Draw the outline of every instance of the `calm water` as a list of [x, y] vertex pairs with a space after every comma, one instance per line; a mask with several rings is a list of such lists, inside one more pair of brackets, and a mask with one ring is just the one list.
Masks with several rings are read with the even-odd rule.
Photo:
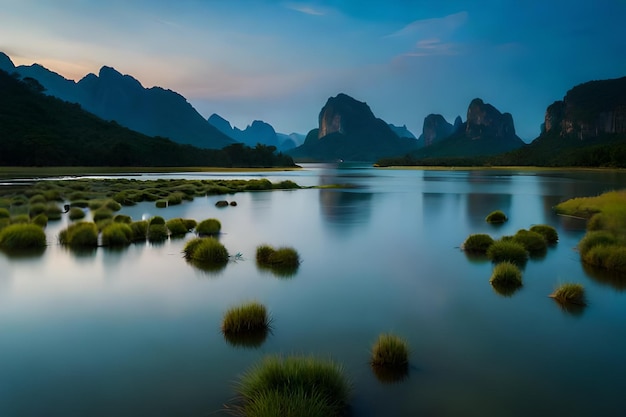
[[[242, 253], [242, 258], [216, 273], [203, 272], [184, 262], [180, 252], [191, 235], [159, 245], [136, 244], [120, 252], [101, 248], [90, 254], [74, 254], [56, 244], [57, 233], [69, 224], [66, 218], [47, 227], [49, 246], [41, 256], [15, 259], [0, 252], [0, 417], [143, 416], [224, 416], [223, 407], [234, 396], [233, 385], [240, 373], [268, 353], [312, 354], [342, 362], [354, 386], [352, 416], [621, 416], [623, 391], [626, 384], [626, 293], [617, 280], [584, 269], [574, 248], [584, 233], [584, 224], [555, 216], [550, 208], [561, 200], [626, 187], [625, 173], [379, 170], [355, 167], [343, 169], [312, 165], [299, 172], [267, 173], [271, 180], [291, 179], [303, 185], [342, 183], [354, 188], [244, 193], [226, 197], [239, 205], [217, 210], [213, 204], [224, 197], [205, 197], [169, 209], [156, 209], [150, 202], [121, 210], [135, 219], [156, 215], [197, 219], [218, 218], [222, 223], [222, 242], [231, 254]], [[458, 247], [470, 233], [487, 233], [497, 237], [540, 223], [556, 226], [561, 240], [541, 259], [530, 260], [523, 271], [524, 286], [509, 298], [499, 295], [490, 286], [491, 263], [468, 258]], [[228, 307], [252, 299], [266, 304], [274, 320], [274, 331], [259, 349], [236, 348], [226, 343], [219, 332], [222, 315]], [[390, 331], [406, 337], [412, 349], [409, 378], [397, 384], [382, 384], [368, 367], [369, 349], [379, 333]], [[254, 259], [255, 248], [263, 243], [296, 247], [303, 261], [296, 275], [283, 279], [257, 269]], [[560, 282], [581, 282], [588, 292], [589, 306], [577, 313], [562, 311], [548, 295]], [[494, 209], [504, 210], [511, 220], [499, 228], [484, 223], [484, 216]], [[174, 174], [164, 177], [247, 178], [260, 175], [240, 174]]]

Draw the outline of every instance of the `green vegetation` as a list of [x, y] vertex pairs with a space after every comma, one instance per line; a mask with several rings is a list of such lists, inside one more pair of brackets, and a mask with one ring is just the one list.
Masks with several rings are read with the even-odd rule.
[[70, 220], [79, 220], [84, 218], [85, 217], [85, 213], [82, 208], [76, 207], [71, 207], [69, 212], [68, 213]]
[[270, 320], [265, 306], [257, 302], [249, 302], [242, 305], [228, 309], [223, 318], [221, 329], [225, 335], [237, 335], [251, 333], [266, 332], [269, 328]]
[[48, 223], [48, 216], [44, 213], [40, 213], [42, 214], [39, 214], [33, 218], [32, 218], [31, 222], [42, 228], [46, 227]]
[[219, 267], [223, 266], [228, 262], [229, 256], [227, 249], [216, 239], [212, 237], [208, 237], [206, 238], [194, 238], [187, 242], [183, 251], [185, 258], [190, 261], [199, 266], [204, 266], [209, 267], [214, 266]]
[[24, 81], [18, 80], [0, 69], [0, 112], [3, 116], [0, 126], [0, 166], [111, 166], [142, 167], [147, 166], [170, 167], [174, 166], [257, 167], [295, 167], [292, 157], [277, 152], [274, 146], [257, 145], [254, 149], [239, 143], [220, 149], [201, 149], [186, 145], [182, 145], [161, 137], [152, 138], [123, 127], [116, 123], [103, 120], [85, 111], [77, 104], [69, 103], [35, 90]]
[[145, 241], [147, 237], [147, 233], [149, 225], [148, 221], [143, 220], [141, 221], [137, 221], [130, 224], [131, 232], [132, 230], [132, 235], [131, 240], [134, 242]]
[[132, 223], [132, 219], [130, 216], [121, 214], [118, 214], [113, 217], [113, 221], [117, 223], [121, 223], [130, 224]]
[[530, 229], [531, 232], [535, 232], [541, 234], [544, 238], [548, 244], [553, 244], [557, 243], [559, 238], [556, 229], [552, 226], [540, 224], [541, 225], [533, 225]]
[[133, 232], [131, 228], [128, 224], [116, 222], [114, 222], [103, 228], [101, 237], [103, 246], [122, 246], [129, 245], [133, 238]]
[[264, 244], [257, 247], [256, 256], [257, 265], [261, 268], [270, 270], [275, 275], [285, 277], [289, 277], [293, 275], [297, 272], [301, 261], [300, 260], [299, 255], [295, 249], [288, 247], [283, 247], [276, 249], [269, 245]]
[[151, 242], [160, 242], [165, 241], [169, 237], [169, 233], [167, 227], [163, 224], [157, 223], [149, 224], [147, 234], [148, 240]]
[[329, 360], [321, 360], [311, 357], [290, 356], [285, 358], [277, 356], [269, 356], [243, 374], [237, 386], [237, 391], [240, 397], [241, 405], [236, 407], [237, 415], [249, 417], [274, 416], [299, 417], [303, 416], [320, 417], [343, 416], [347, 407], [352, 387], [343, 375], [342, 367]]
[[489, 282], [493, 285], [507, 287], [518, 287], [522, 285], [522, 275], [521, 271], [518, 266], [514, 263], [508, 261], [504, 261], [499, 263], [495, 265]]
[[626, 191], [611, 191], [595, 197], [575, 198], [559, 204], [554, 208], [558, 213], [576, 216], [580, 216], [590, 219], [588, 223], [588, 231], [578, 244], [581, 259], [584, 263], [614, 272], [626, 272]]
[[189, 228], [190, 222], [186, 222], [185, 219], [179, 218], [174, 218], [166, 221], [166, 226], [169, 231], [171, 235], [176, 236], [184, 235], [189, 232], [193, 229], [193, 227]]
[[48, 203], [46, 209], [46, 214], [49, 220], [60, 220], [62, 216], [62, 211], [60, 207], [54, 203]]
[[488, 258], [492, 260], [495, 263], [507, 261], [520, 265], [524, 265], [528, 258], [528, 253], [524, 246], [512, 240], [506, 239], [501, 239], [496, 241], [488, 248], [487, 253]]
[[472, 234], [466, 239], [462, 245], [462, 250], [469, 252], [486, 254], [488, 248], [492, 245], [494, 241], [492, 237], [486, 234]]
[[40, 214], [41, 214], [45, 213], [47, 208], [45, 203], [35, 203], [30, 205], [29, 211], [29, 215], [32, 219]]
[[566, 283], [559, 286], [550, 296], [560, 303], [566, 303], [584, 306], [586, 304], [584, 288], [581, 284], [573, 283]]
[[46, 237], [42, 228], [35, 224], [13, 224], [5, 227], [0, 230], [0, 246], [3, 250], [12, 251], [31, 249], [44, 248], [46, 245]]
[[8, 209], [4, 208], [0, 208], [0, 219], [6, 219], [10, 218], [10, 213]]
[[196, 232], [200, 235], [215, 235], [220, 233], [221, 229], [221, 225], [220, 221], [216, 219], [211, 218], [202, 221], [196, 225]]
[[409, 349], [408, 344], [405, 340], [393, 334], [383, 333], [378, 338], [372, 347], [370, 363], [375, 367], [400, 368], [406, 369], [408, 366]]
[[513, 241], [519, 243], [528, 251], [530, 255], [535, 255], [544, 254], [547, 249], [547, 242], [543, 235], [537, 232], [521, 229], [513, 237]]
[[489, 213], [485, 219], [486, 222], [493, 224], [500, 224], [506, 222], [508, 219], [504, 212], [499, 210], [497, 210], [490, 213]]
[[70, 225], [59, 233], [59, 242], [63, 245], [69, 246], [75, 248], [92, 248], [98, 246], [98, 229], [95, 223], [85, 222], [79, 222]]

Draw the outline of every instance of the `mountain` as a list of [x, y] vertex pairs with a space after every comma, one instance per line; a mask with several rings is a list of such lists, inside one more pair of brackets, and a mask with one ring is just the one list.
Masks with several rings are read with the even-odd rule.
[[243, 130], [232, 126], [229, 121], [214, 113], [208, 118], [208, 122], [218, 129], [221, 132], [238, 142], [241, 142], [249, 146], [254, 146], [258, 143], [270, 146], [276, 146], [278, 150], [282, 151], [293, 148], [302, 143], [304, 138], [302, 135], [294, 134], [288, 135], [277, 133], [271, 125], [265, 122], [258, 120], [254, 121]]
[[166, 138], [152, 138], [124, 127], [115, 122], [104, 120], [76, 105], [42, 93], [43, 87], [33, 78], [20, 79], [0, 69], [0, 156], [0, 166], [226, 166], [294, 166], [292, 158], [281, 155], [275, 155], [270, 147], [259, 147], [252, 149], [241, 144], [230, 145], [220, 150], [202, 149], [176, 143]]
[[413, 133], [408, 130], [406, 126], [406, 125], [401, 126], [397, 126], [392, 124], [389, 124], [389, 126], [394, 133], [400, 138], [405, 138], [416, 139], [416, 138]]
[[411, 158], [418, 160], [433, 158], [462, 158], [493, 155], [510, 151], [521, 147], [526, 144], [516, 135], [512, 115], [508, 113], [502, 113], [490, 104], [484, 103], [482, 99], [476, 98], [468, 106], [466, 122], [462, 122], [459, 116], [455, 121], [455, 125], [451, 125], [440, 115], [430, 115], [426, 117], [421, 137], [424, 141], [425, 146], [411, 153]]
[[124, 126], [150, 136], [167, 137], [178, 143], [189, 144], [203, 148], [220, 149], [235, 142], [232, 139], [220, 132], [203, 118], [183, 96], [173, 91], [164, 89], [160, 87], [144, 88], [139, 81], [128, 75], [123, 75], [111, 67], [102, 67], [97, 75], [90, 73], [77, 83], [66, 79], [38, 64], [15, 67], [8, 56], [0, 52], [0, 67], [9, 73], [16, 72], [23, 78], [32, 77], [43, 85], [47, 94], [69, 102], [80, 104], [84, 109], [106, 120], [113, 120]]
[[319, 127], [310, 131], [302, 145], [287, 152], [296, 159], [322, 161], [373, 161], [382, 157], [404, 154], [416, 147], [416, 139], [399, 138], [383, 120], [376, 118], [367, 104], [342, 93], [328, 99], [319, 114]]
[[614, 79], [592, 81], [578, 85], [569, 90], [562, 100], [553, 103], [547, 107], [541, 134], [528, 145], [518, 150], [494, 158], [490, 163], [500, 165], [526, 165], [547, 166], [626, 167], [626, 77]]
[[[418, 139], [421, 146], [426, 147], [430, 146], [448, 137], [456, 131], [455, 126], [447, 122], [443, 116], [439, 114], [429, 114], [424, 120], [422, 133]], [[461, 126], [457, 126], [458, 129]]]

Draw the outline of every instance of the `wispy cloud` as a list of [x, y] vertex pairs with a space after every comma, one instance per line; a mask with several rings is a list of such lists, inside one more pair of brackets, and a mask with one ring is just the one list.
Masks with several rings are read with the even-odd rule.
[[420, 36], [428, 35], [441, 37], [452, 33], [465, 24], [468, 18], [468, 13], [464, 11], [438, 18], [423, 19], [414, 21], [397, 31], [386, 36], [387, 38], [397, 37]]
[[322, 16], [328, 14], [325, 10], [308, 4], [298, 3], [285, 3], [285, 7], [292, 10], [309, 15], [316, 16]]
[[441, 55], [459, 55], [461, 52], [461, 44], [450, 42], [443, 42], [439, 39], [433, 38], [435, 39], [430, 39], [422, 40], [417, 42], [414, 49], [402, 55], [402, 56], [413, 57], [417, 57]]

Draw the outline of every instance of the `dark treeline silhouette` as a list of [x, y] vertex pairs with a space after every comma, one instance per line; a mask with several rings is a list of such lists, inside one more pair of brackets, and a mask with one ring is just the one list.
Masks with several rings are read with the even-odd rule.
[[121, 126], [114, 121], [106, 121], [84, 110], [78, 105], [43, 94], [43, 87], [33, 78], [21, 80], [17, 77], [0, 70], [0, 166], [203, 166], [226, 167], [294, 167], [293, 158], [276, 152], [275, 146], [258, 145], [253, 148], [237, 143], [219, 150], [198, 148], [188, 145], [181, 145], [163, 137], [149, 137]]

